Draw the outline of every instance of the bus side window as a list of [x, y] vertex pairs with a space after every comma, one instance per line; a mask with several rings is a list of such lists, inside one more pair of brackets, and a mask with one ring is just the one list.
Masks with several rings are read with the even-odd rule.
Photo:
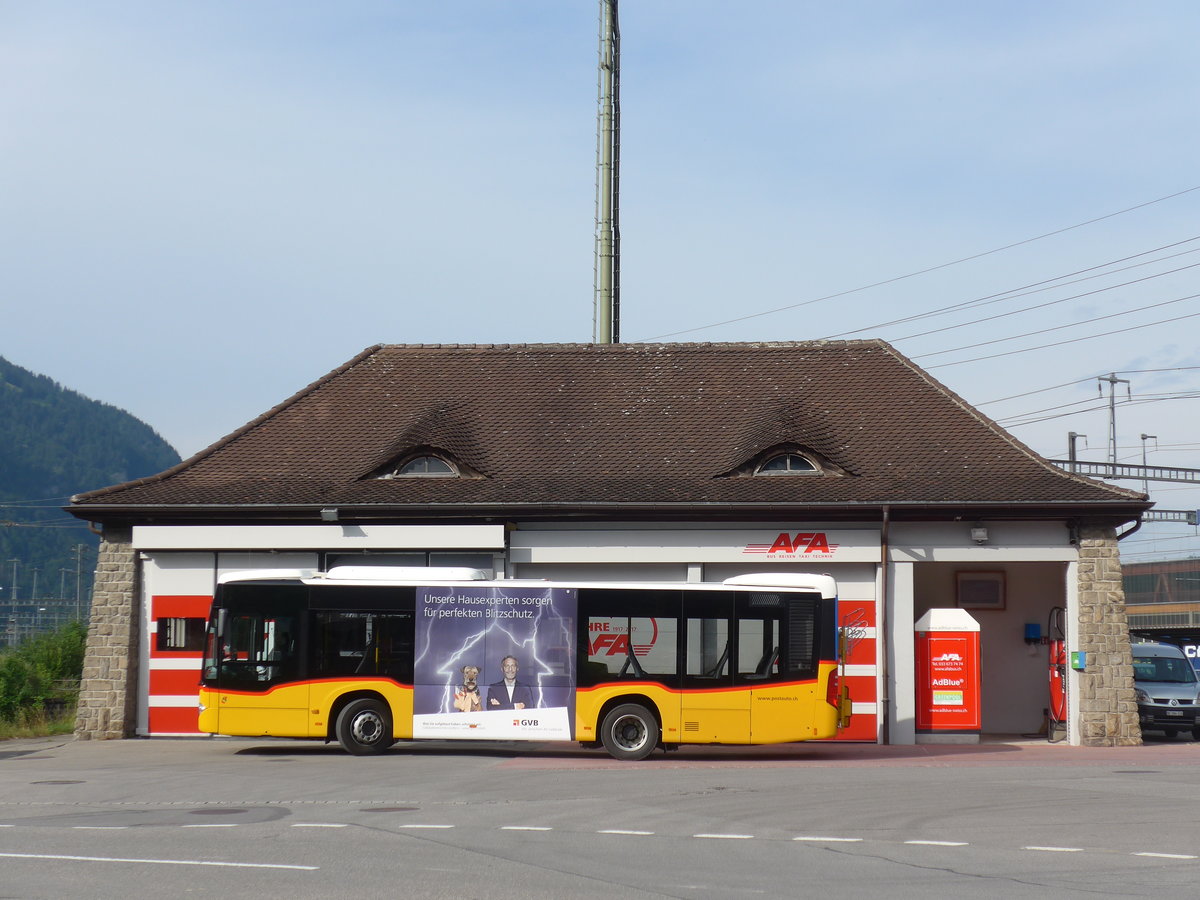
[[673, 687], [679, 685], [680, 635], [680, 592], [665, 590], [617, 591], [581, 588], [579, 592], [579, 627], [580, 647], [576, 671], [579, 687], [589, 687], [611, 681], [649, 681]]
[[728, 682], [730, 670], [730, 642], [732, 638], [729, 619], [724, 618], [688, 618], [687, 623], [687, 663], [686, 674], [690, 679], [709, 680], [716, 682]]
[[741, 685], [783, 680], [789, 672], [789, 648], [787, 642], [788, 631], [786, 619], [793, 596], [775, 592], [764, 591], [739, 594], [736, 601], [738, 633], [736, 681]]
[[389, 677], [401, 683], [412, 684], [412, 613], [380, 614], [360, 612], [319, 611], [314, 614], [311, 657], [311, 674], [318, 677], [363, 675]]
[[413, 680], [413, 660], [412, 615], [408, 613], [375, 615], [372, 625], [372, 644], [366, 670], [372, 674], [389, 677], [401, 683], [411, 684]]
[[656, 675], [675, 675], [677, 664], [677, 619], [640, 616], [592, 616], [587, 619], [588, 637], [586, 665], [580, 668], [593, 685], [607, 680], [652, 678]]
[[770, 680], [779, 674], [780, 641], [780, 622], [778, 618], [767, 619], [747, 618], [739, 620], [738, 654], [737, 672], [739, 680]]
[[317, 677], [323, 677], [354, 674], [364, 659], [367, 641], [367, 616], [360, 613], [350, 613], [319, 611], [313, 615], [311, 674]]

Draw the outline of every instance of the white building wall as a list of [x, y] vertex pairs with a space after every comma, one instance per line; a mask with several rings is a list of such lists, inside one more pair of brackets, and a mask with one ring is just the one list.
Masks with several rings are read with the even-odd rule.
[[886, 693], [880, 697], [888, 711], [888, 730], [886, 741], [892, 744], [916, 744], [916, 686], [915, 643], [914, 639], [904, 639], [904, 635], [914, 635], [914, 624], [917, 618], [914, 612], [914, 564], [909, 562], [895, 562], [888, 567], [889, 582], [884, 592], [887, 599], [884, 622], [892, 637], [886, 643], [886, 668], [882, 681], [886, 686]]

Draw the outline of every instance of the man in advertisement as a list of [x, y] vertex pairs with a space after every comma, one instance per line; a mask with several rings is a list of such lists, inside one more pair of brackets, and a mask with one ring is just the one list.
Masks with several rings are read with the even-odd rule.
[[488, 689], [488, 698], [486, 708], [490, 710], [519, 710], [535, 707], [531, 687], [517, 680], [519, 665], [516, 657], [510, 655], [503, 658], [501, 664], [503, 679], [490, 685]]

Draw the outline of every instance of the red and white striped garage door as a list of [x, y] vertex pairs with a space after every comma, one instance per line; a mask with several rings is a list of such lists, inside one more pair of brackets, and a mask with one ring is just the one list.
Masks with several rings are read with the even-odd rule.
[[878, 683], [876, 627], [876, 605], [874, 600], [855, 600], [839, 599], [839, 625], [849, 631], [850, 645], [845, 664], [845, 683], [849, 688], [852, 705], [851, 724], [835, 740], [852, 741], [876, 741], [878, 736]]
[[184, 735], [197, 734], [198, 692], [202, 658], [205, 622], [211, 607], [212, 597], [205, 595], [156, 595], [151, 597], [151, 618], [149, 632], [148, 714], [147, 733], [159, 735]]

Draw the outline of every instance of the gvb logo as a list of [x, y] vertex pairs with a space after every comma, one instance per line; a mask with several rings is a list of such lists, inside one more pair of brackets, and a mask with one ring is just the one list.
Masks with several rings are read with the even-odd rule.
[[773, 558], [831, 558], [839, 545], [835, 543], [830, 543], [825, 532], [801, 532], [793, 534], [783, 531], [777, 535], [773, 543], [769, 544], [752, 543], [745, 546], [743, 553], [752, 554], [763, 554]]
[[539, 725], [539, 720], [535, 719], [513, 719], [513, 727], [530, 726], [535, 727]]

